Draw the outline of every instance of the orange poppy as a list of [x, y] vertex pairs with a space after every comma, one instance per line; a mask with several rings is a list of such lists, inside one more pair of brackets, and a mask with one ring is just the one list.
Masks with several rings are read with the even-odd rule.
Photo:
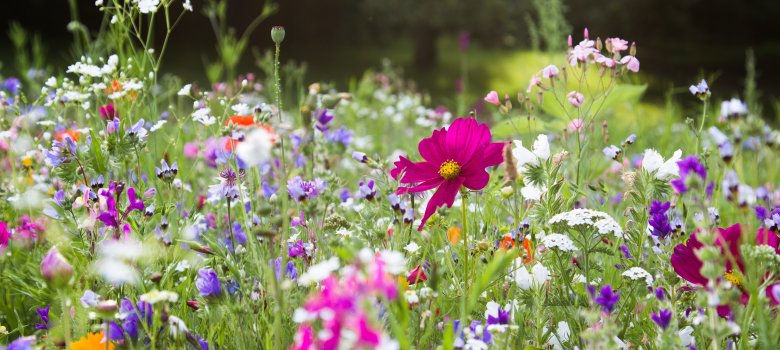
[[89, 333], [84, 337], [76, 341], [71, 344], [71, 350], [114, 350], [114, 345], [110, 342], [106, 343], [107, 340], [104, 332], [100, 333]]
[[64, 139], [65, 135], [69, 136], [73, 141], [78, 141], [80, 134], [79, 132], [71, 129], [67, 129], [57, 132], [55, 135], [55, 140], [62, 142], [64, 141]]
[[529, 237], [524, 237], [522, 245], [526, 253], [526, 258], [522, 261], [527, 264], [531, 262], [533, 258], [533, 248], [532, 243]]
[[453, 226], [452, 228], [451, 226], [447, 233], [447, 238], [451, 244], [458, 244], [460, 241], [461, 229]]
[[226, 120], [225, 125], [226, 126], [230, 125], [231, 123], [236, 126], [247, 127], [251, 126], [256, 125], [254, 118], [254, 116], [246, 116], [236, 115], [231, 117]]
[[499, 244], [499, 249], [505, 251], [514, 248], [515, 244], [514, 240], [510, 237], [512, 236], [508, 234], [506, 234]]

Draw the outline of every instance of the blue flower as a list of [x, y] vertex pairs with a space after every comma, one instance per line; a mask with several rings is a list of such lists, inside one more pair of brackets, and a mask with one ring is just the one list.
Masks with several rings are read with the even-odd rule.
[[597, 304], [601, 305], [604, 311], [609, 314], [613, 311], [616, 305], [620, 298], [620, 292], [615, 293], [610, 285], [606, 285], [600, 289], [600, 293], [595, 296], [594, 300]]
[[208, 268], [201, 268], [198, 273], [198, 278], [196, 281], [196, 286], [201, 296], [205, 297], [214, 296], [221, 296], [221, 284], [218, 276], [215, 270]]

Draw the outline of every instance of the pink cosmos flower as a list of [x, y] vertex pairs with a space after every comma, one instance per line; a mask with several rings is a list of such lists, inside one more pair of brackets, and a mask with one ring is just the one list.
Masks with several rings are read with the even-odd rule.
[[431, 137], [423, 139], [418, 145], [418, 149], [424, 161], [415, 163], [403, 156], [394, 163], [395, 167], [391, 172], [391, 176], [407, 186], [398, 187], [397, 194], [421, 192], [437, 188], [430, 199], [418, 230], [422, 230], [425, 223], [438, 207], [445, 205], [450, 208], [462, 186], [472, 190], [480, 190], [486, 186], [490, 178], [485, 168], [503, 163], [503, 150], [505, 143], [492, 143], [489, 128], [473, 119], [458, 118], [449, 127], [434, 131]]
[[11, 235], [8, 229], [8, 224], [5, 222], [0, 222], [0, 253], [2, 253], [8, 245]]
[[490, 91], [486, 96], [484, 99], [484, 101], [496, 105], [497, 107], [500, 103], [498, 95], [496, 91]]
[[638, 59], [633, 56], [629, 55], [624, 57], [620, 60], [620, 63], [625, 65], [628, 70], [632, 72], [638, 72], [640, 67], [640, 63]]
[[570, 104], [575, 107], [578, 108], [584, 103], [584, 98], [583, 94], [580, 93], [575, 91], [571, 91], [571, 92], [567, 94], [567, 98]]
[[604, 41], [606, 41], [611, 52], [615, 54], [619, 53], [628, 49], [628, 43], [627, 41], [620, 38], [608, 38]]

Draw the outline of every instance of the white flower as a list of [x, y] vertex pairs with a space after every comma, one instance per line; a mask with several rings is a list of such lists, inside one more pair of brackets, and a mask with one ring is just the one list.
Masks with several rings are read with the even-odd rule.
[[170, 333], [173, 338], [176, 338], [189, 332], [187, 327], [183, 320], [175, 316], [171, 315], [168, 319], [169, 325], [170, 325], [169, 330]]
[[552, 334], [548, 341], [548, 345], [549, 344], [556, 350], [560, 350], [564, 349], [562, 343], [566, 343], [569, 339], [571, 332], [569, 325], [566, 321], [559, 321], [557, 325], [557, 329], [555, 333]]
[[154, 132], [158, 130], [164, 125], [168, 122], [165, 120], [161, 120], [157, 122], [150, 128], [150, 132]]
[[400, 274], [405, 271], [406, 267], [406, 261], [404, 255], [400, 252], [388, 250], [385, 250], [380, 253], [381, 258], [384, 263], [386, 270], [391, 274], [396, 275]]
[[413, 254], [417, 251], [418, 251], [420, 247], [417, 243], [412, 241], [404, 247], [404, 251], [405, 250], [410, 253]]
[[752, 206], [757, 201], [757, 197], [755, 192], [752, 187], [741, 183], [738, 187], [738, 203], [743, 206]]
[[533, 145], [533, 152], [529, 150], [522, 145], [522, 141], [518, 140], [513, 141], [515, 147], [513, 148], [512, 153], [516, 161], [516, 165], [518, 172], [522, 173], [529, 165], [534, 166], [540, 164], [539, 160], [547, 160], [550, 156], [550, 149], [548, 139], [546, 135], [540, 133]]
[[160, 2], [159, 0], [138, 0], [138, 5], [140, 12], [144, 14], [153, 13], [157, 11], [157, 8]]
[[211, 125], [216, 123], [216, 118], [210, 115], [210, 108], [200, 108], [192, 113], [193, 120], [199, 122], [204, 125]]
[[568, 236], [561, 234], [557, 233], [553, 233], [542, 238], [541, 243], [547, 248], [556, 248], [562, 251], [567, 252], [571, 252], [579, 250], [574, 244], [574, 243]]
[[527, 200], [540, 201], [542, 194], [546, 192], [547, 188], [543, 187], [539, 187], [534, 185], [525, 185], [521, 190], [521, 195]]
[[326, 279], [331, 273], [339, 269], [340, 265], [337, 257], [332, 257], [327, 260], [311, 266], [308, 270], [299, 277], [298, 283], [303, 286], [309, 285], [313, 282], [317, 283], [322, 281]]
[[589, 209], [578, 208], [571, 211], [558, 214], [554, 216], [550, 219], [549, 224], [563, 223], [572, 228], [580, 226], [589, 226], [597, 229], [600, 234], [606, 234], [611, 232], [616, 236], [621, 236], [623, 232], [620, 226], [612, 217], [605, 213]]
[[250, 108], [247, 104], [243, 103], [240, 103], [235, 105], [231, 106], [231, 108], [236, 114], [241, 115], [248, 115], [253, 113], [252, 108]]
[[191, 2], [191, 0], [185, 0], [183, 4], [183, 8], [188, 11], [193, 12], [193, 8]]
[[626, 277], [632, 280], [644, 279], [647, 285], [652, 285], [653, 281], [654, 281], [653, 277], [649, 272], [644, 269], [640, 267], [632, 267], [622, 273], [622, 276]]
[[163, 291], [153, 290], [149, 292], [140, 296], [140, 300], [148, 303], [153, 305], [158, 302], [164, 302], [175, 303], [178, 299], [178, 294], [174, 292], [170, 291]]
[[191, 84], [186, 84], [179, 90], [177, 94], [180, 96], [183, 96], [190, 95], [191, 91]]
[[732, 98], [731, 100], [725, 101], [722, 102], [721, 107], [720, 118], [727, 118], [733, 116], [737, 116], [746, 115], [748, 112], [747, 106], [743, 102], [736, 98]]
[[679, 177], [679, 168], [676, 162], [680, 160], [682, 153], [681, 149], [676, 150], [671, 158], [665, 162], [660, 154], [653, 149], [646, 149], [642, 163], [642, 168], [649, 172], [655, 172], [655, 178], [662, 180], [667, 180], [673, 177]]
[[265, 128], [256, 128], [248, 134], [243, 141], [238, 144], [236, 148], [236, 154], [246, 163], [251, 166], [257, 165], [270, 159], [271, 159], [271, 153], [276, 137], [274, 133], [270, 132]]
[[514, 272], [514, 277], [515, 281], [520, 288], [526, 290], [530, 289], [532, 287], [540, 286], [550, 279], [550, 271], [544, 266], [537, 262], [532, 268], [530, 272], [527, 270], [526, 266], [522, 266]]
[[416, 291], [412, 290], [407, 290], [405, 293], [405, 297], [408, 304], [411, 305], [419, 304], [420, 299]]
[[677, 332], [678, 336], [679, 337], [681, 341], [681, 345], [684, 347], [688, 347], [691, 345], [695, 345], [695, 337], [692, 336], [694, 330], [692, 326], [689, 325], [682, 329]]

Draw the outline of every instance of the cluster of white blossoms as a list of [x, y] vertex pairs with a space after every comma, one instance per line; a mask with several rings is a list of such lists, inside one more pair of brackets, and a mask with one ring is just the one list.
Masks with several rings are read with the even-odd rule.
[[541, 242], [546, 248], [550, 249], [555, 248], [561, 251], [566, 252], [573, 252], [578, 250], [573, 241], [568, 236], [561, 234], [557, 233], [553, 233], [542, 238]]
[[652, 285], [654, 278], [649, 272], [644, 269], [640, 267], [633, 267], [621, 273], [623, 276], [635, 281], [637, 280], [644, 279], [648, 285]]
[[99, 78], [111, 74], [116, 71], [119, 60], [118, 55], [111, 55], [103, 66], [94, 65], [92, 59], [82, 56], [80, 61], [68, 67], [66, 72], [88, 77]]
[[600, 234], [606, 234], [611, 232], [616, 236], [620, 237], [623, 232], [619, 224], [610, 216], [606, 213], [590, 209], [585, 209], [579, 208], [571, 211], [558, 214], [554, 216], [550, 219], [549, 224], [555, 224], [564, 223], [571, 228], [575, 228], [583, 226], [591, 227], [597, 229]]

